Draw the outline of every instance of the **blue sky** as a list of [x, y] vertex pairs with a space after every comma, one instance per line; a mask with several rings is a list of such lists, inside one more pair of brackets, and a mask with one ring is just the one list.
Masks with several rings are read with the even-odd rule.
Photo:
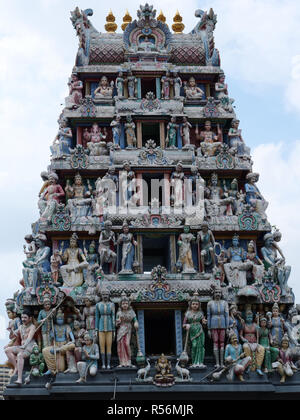
[[[218, 16], [216, 32], [216, 47], [220, 50], [223, 68], [226, 74], [231, 98], [235, 98], [236, 111], [241, 124], [245, 141], [251, 146], [256, 170], [261, 173], [260, 188], [270, 205], [268, 211], [269, 221], [281, 228], [283, 235], [282, 246], [288, 263], [292, 266], [291, 284], [299, 303], [300, 297], [298, 243], [300, 228], [298, 217], [300, 205], [300, 135], [299, 131], [300, 113], [300, 3], [296, 0], [221, 0], [201, 1], [185, 0], [183, 8], [181, 1], [161, 0], [153, 6], [163, 10], [170, 26], [178, 8], [186, 26], [185, 32], [189, 32], [198, 23], [193, 12], [198, 8], [205, 10], [213, 7]], [[69, 16], [76, 6], [94, 9], [93, 24], [100, 31], [104, 31], [105, 17], [110, 10], [99, 1], [47, 0], [0, 0], [0, 108], [1, 144], [0, 189], [1, 198], [0, 215], [1, 234], [0, 249], [0, 348], [6, 343], [5, 330], [7, 322], [4, 305], [6, 299], [18, 289], [18, 283], [21, 278], [21, 263], [23, 259], [23, 237], [30, 232], [30, 224], [38, 218], [37, 197], [41, 184], [40, 173], [49, 165], [49, 146], [57, 133], [57, 122], [67, 91], [67, 81], [73, 67], [78, 44]], [[141, 1], [128, 0], [125, 7], [123, 2], [113, 0], [110, 5], [120, 27], [127, 7], [133, 19]], [[0, 349], [0, 363], [5, 360], [4, 354]]]

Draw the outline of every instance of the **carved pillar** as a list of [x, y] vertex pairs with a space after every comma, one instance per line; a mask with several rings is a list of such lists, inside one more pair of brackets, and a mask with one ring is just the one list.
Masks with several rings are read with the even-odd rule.
[[138, 244], [137, 251], [138, 257], [138, 261], [140, 265], [139, 273], [142, 274], [143, 274], [144, 270], [143, 265], [143, 239], [142, 235], [138, 235], [137, 240]]
[[139, 342], [141, 351], [143, 354], [143, 355], [147, 354], [145, 352], [145, 329], [144, 314], [144, 310], [138, 310], [137, 313], [138, 320], [139, 326], [138, 334], [139, 338]]
[[161, 99], [161, 81], [160, 77], [157, 77], [156, 80], [156, 95], [157, 99]]
[[205, 86], [206, 93], [205, 91], [206, 95], [206, 99], [207, 98], [211, 96], [211, 91], [210, 86], [211, 85], [207, 84]]
[[143, 147], [142, 138], [142, 123], [143, 122], [139, 121], [137, 123], [137, 146], [138, 148], [142, 148]]
[[178, 128], [177, 133], [177, 145], [178, 149], [182, 149], [183, 143], [181, 133], [181, 129], [180, 131], [181, 124]]
[[91, 95], [91, 83], [87, 81], [85, 84], [85, 96], [87, 96]]
[[179, 356], [180, 356], [183, 351], [182, 332], [182, 315], [181, 310], [176, 310], [174, 311], [175, 319], [175, 323], [176, 343], [176, 355]]
[[125, 128], [123, 123], [121, 126], [121, 130], [120, 145], [121, 149], [125, 149], [126, 145], [125, 136]]
[[164, 190], [164, 199], [163, 206], [168, 207], [169, 209], [170, 205], [170, 174], [168, 173], [164, 173], [164, 179], [165, 183]]
[[142, 99], [142, 91], [141, 82], [141, 78], [139, 78], [141, 77], [137, 78], [137, 97], [138, 99]]
[[170, 259], [171, 271], [172, 273], [176, 273], [176, 266], [177, 258], [176, 253], [177, 249], [176, 244], [176, 237], [173, 233], [173, 235], [170, 235]]
[[76, 133], [77, 139], [77, 145], [81, 145], [83, 144], [82, 141], [82, 127], [77, 127]]
[[165, 149], [165, 125], [164, 121], [160, 121], [160, 145], [162, 149]]

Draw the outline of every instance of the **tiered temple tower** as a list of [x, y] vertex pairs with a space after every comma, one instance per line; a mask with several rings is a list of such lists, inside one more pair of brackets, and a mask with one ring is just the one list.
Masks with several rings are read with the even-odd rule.
[[[13, 332], [20, 325], [20, 315], [24, 309], [41, 324], [25, 359], [25, 363], [36, 342], [45, 359], [48, 369], [48, 396], [60, 387], [60, 380], [71, 384], [78, 378], [86, 331], [99, 349], [99, 372], [85, 371], [96, 377], [97, 393], [110, 392], [110, 375], [122, 382], [129, 396], [128, 382], [135, 381], [136, 371], [130, 365], [147, 366], [146, 357], [152, 365], [163, 352], [172, 361], [179, 359], [178, 373], [182, 365], [192, 366], [193, 388], [184, 388], [185, 379], [170, 388], [170, 392], [200, 391], [203, 378], [217, 365], [223, 368], [225, 348], [234, 333], [242, 346], [253, 339], [256, 343], [256, 328], [265, 316], [274, 351], [268, 360], [263, 343], [244, 349], [249, 359], [243, 366], [251, 371], [255, 382], [271, 369], [270, 361], [275, 362], [284, 334], [289, 333], [290, 345], [297, 349], [298, 342], [294, 327], [298, 321], [293, 294], [287, 283], [291, 271], [278, 244], [282, 234], [269, 223], [265, 212], [268, 204], [256, 185], [259, 175], [252, 172], [251, 154], [240, 128], [213, 36], [217, 18], [214, 12], [196, 11], [196, 27], [189, 33], [183, 33], [184, 25], [178, 12], [174, 18], [172, 32], [162, 13], [156, 18], [156, 11], [147, 4], [139, 9], [135, 20], [126, 12], [120, 35], [112, 12], [107, 16], [106, 33], [99, 33], [91, 23], [92, 10], [75, 10], [70, 17], [80, 42], [74, 69], [69, 80], [69, 95], [59, 119], [59, 130], [51, 149], [51, 164], [42, 175], [43, 183], [38, 202], [40, 217], [26, 238], [22, 291], [7, 303], [12, 341], [10, 349], [16, 343]], [[153, 380], [156, 385], [173, 384], [172, 372], [160, 371], [161, 359]], [[68, 346], [54, 358], [49, 349], [59, 342]], [[44, 392], [42, 379], [30, 380], [36, 394]], [[8, 397], [21, 396], [24, 389], [10, 386], [6, 392]], [[36, 378], [42, 370], [37, 352], [30, 364], [36, 366]], [[71, 373], [62, 380], [56, 373], [66, 369]], [[79, 394], [73, 386], [62, 392]], [[56, 308], [54, 321], [50, 315], [52, 308]], [[9, 361], [13, 364], [13, 354], [8, 350]]]

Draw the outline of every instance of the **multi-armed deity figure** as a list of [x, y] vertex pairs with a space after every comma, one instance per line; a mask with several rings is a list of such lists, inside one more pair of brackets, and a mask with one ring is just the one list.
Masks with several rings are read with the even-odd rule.
[[88, 263], [84, 254], [84, 253], [78, 245], [78, 237], [75, 232], [70, 239], [70, 247], [66, 249], [63, 255], [63, 260], [66, 264], [60, 267], [60, 269], [63, 280], [63, 287], [70, 288], [74, 288], [82, 285], [84, 281], [83, 270], [88, 267]]
[[120, 305], [116, 315], [117, 339], [117, 351], [119, 359], [119, 367], [132, 367], [131, 356], [131, 349], [132, 323], [137, 332], [139, 326], [136, 315], [132, 308], [131, 308], [129, 299], [127, 297], [124, 293], [121, 298]]
[[227, 253], [228, 263], [224, 265], [224, 267], [228, 281], [233, 287], [242, 288], [247, 285], [247, 271], [252, 271], [253, 263], [247, 260], [247, 254], [244, 248], [240, 244], [240, 240], [239, 235], [235, 234], [232, 239], [232, 245], [228, 248]]
[[69, 109], [74, 109], [78, 108], [81, 104], [81, 101], [83, 97], [83, 82], [79, 79], [78, 74], [74, 72], [71, 76], [70, 80], [68, 84], [69, 88], [69, 95], [66, 99], [66, 108]]
[[199, 296], [196, 292], [189, 303], [189, 308], [185, 314], [183, 323], [183, 327], [186, 331], [186, 333], [191, 343], [191, 366], [194, 367], [205, 368], [204, 362], [205, 352], [205, 335], [203, 327], [207, 326], [207, 321], [202, 310], [201, 309], [201, 305]]
[[220, 148], [222, 144], [222, 131], [218, 124], [217, 127], [217, 135], [212, 129], [211, 121], [205, 121], [204, 130], [199, 131], [198, 124], [195, 131], [196, 139], [200, 141], [200, 149], [199, 153], [203, 154], [204, 157], [210, 157], [215, 156], [217, 152]]
[[215, 288], [213, 295], [213, 299], [208, 302], [207, 309], [207, 324], [209, 332], [209, 336], [212, 338], [214, 347], [214, 352], [216, 364], [216, 367], [224, 367], [224, 352], [226, 333], [229, 327], [229, 310], [228, 303], [224, 300], [222, 300], [222, 292], [220, 288]]
[[205, 205], [206, 213], [208, 217], [217, 216], [230, 215], [232, 211], [232, 206], [234, 202], [234, 198], [226, 195], [223, 190], [221, 186], [219, 186], [219, 179], [217, 174], [213, 173], [211, 176], [210, 185], [206, 189], [206, 194]]
[[68, 125], [67, 119], [63, 118], [59, 120], [59, 129], [58, 133], [55, 138], [53, 143], [50, 147], [51, 152], [52, 156], [52, 159], [59, 159], [63, 158], [64, 159], [70, 155], [72, 146], [72, 140], [73, 136], [71, 128]]
[[107, 145], [106, 141], [107, 137], [107, 130], [105, 126], [103, 130], [99, 127], [98, 123], [94, 123], [89, 131], [85, 128], [84, 135], [84, 140], [86, 144], [91, 156], [100, 156], [107, 155], [108, 153]]
[[100, 348], [102, 364], [102, 369], [111, 369], [111, 362], [112, 344], [115, 334], [115, 307], [114, 303], [110, 301], [110, 293], [105, 290], [99, 293], [102, 299], [96, 306], [96, 331], [98, 332]]
[[46, 222], [51, 225], [52, 219], [55, 214], [58, 205], [64, 197], [65, 193], [62, 187], [58, 183], [58, 177], [56, 173], [49, 173], [49, 184], [42, 193], [40, 197], [39, 203], [40, 215], [41, 215], [40, 219], [42, 222]]
[[67, 184], [65, 190], [68, 200], [67, 206], [70, 212], [72, 222], [75, 223], [82, 217], [87, 217], [91, 215], [91, 202], [92, 204], [91, 193], [92, 193], [91, 189], [86, 190], [81, 175], [77, 173], [74, 179], [74, 184], [72, 185], [67, 180]]
[[99, 247], [98, 251], [100, 256], [100, 270], [103, 270], [104, 263], [108, 263], [111, 264], [111, 272], [114, 273], [115, 271], [115, 267], [117, 258], [117, 254], [110, 248], [116, 245], [116, 241], [115, 234], [112, 229], [112, 222], [108, 220], [104, 222], [104, 228], [100, 234], [99, 241]]

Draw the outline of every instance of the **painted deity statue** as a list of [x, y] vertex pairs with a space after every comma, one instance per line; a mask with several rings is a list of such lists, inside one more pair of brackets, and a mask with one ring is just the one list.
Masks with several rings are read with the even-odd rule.
[[83, 252], [78, 245], [78, 237], [75, 232], [70, 239], [70, 247], [66, 249], [62, 257], [62, 258], [65, 263], [60, 269], [63, 280], [63, 287], [70, 288], [75, 288], [80, 286], [84, 283], [83, 270], [88, 267], [88, 263], [85, 256]]
[[132, 270], [135, 257], [135, 250], [138, 244], [134, 239], [133, 234], [129, 232], [129, 225], [125, 222], [123, 225], [123, 231], [124, 232], [119, 235], [117, 243], [122, 246], [121, 274], [128, 273], [128, 274], [133, 273], [133, 270]]
[[115, 334], [115, 307], [114, 303], [110, 301], [110, 293], [107, 291], [103, 291], [100, 293], [102, 300], [96, 306], [96, 330], [98, 333], [100, 348], [102, 364], [102, 369], [111, 369], [111, 362], [112, 344]]
[[132, 323], [136, 331], [138, 331], [139, 326], [136, 315], [130, 305], [129, 300], [124, 294], [121, 299], [119, 308], [116, 315], [117, 339], [117, 350], [119, 361], [119, 367], [132, 367], [131, 356], [131, 349], [130, 345], [132, 333]]
[[157, 361], [155, 365], [155, 368], [157, 373], [155, 376], [155, 382], [157, 381], [159, 384], [161, 380], [162, 381], [170, 379], [171, 381], [174, 377], [171, 371], [171, 367], [172, 369], [171, 363], [164, 354], [162, 354]]
[[94, 123], [91, 128], [90, 132], [85, 132], [84, 135], [84, 139], [90, 152], [91, 157], [92, 156], [99, 156], [108, 155], [108, 151], [106, 142], [107, 136], [107, 131], [105, 126], [102, 132], [102, 130], [97, 123]]
[[263, 263], [259, 257], [258, 256], [256, 251], [256, 247], [254, 241], [250, 241], [248, 244], [246, 257], [246, 261], [252, 263], [252, 274], [253, 278], [255, 281], [254, 285], [262, 285], [263, 278], [264, 272], [264, 267]]
[[152, 43], [150, 39], [147, 35], [144, 38], [143, 36], [139, 38], [138, 50], [141, 51], [150, 52], [157, 51], [157, 48], [155, 44], [155, 40], [152, 36], [151, 38], [153, 41]]
[[33, 350], [36, 345], [35, 336], [36, 329], [33, 323], [32, 314], [27, 310], [23, 310], [21, 317], [21, 324], [18, 328], [14, 333], [16, 339], [13, 346], [7, 347], [5, 348], [5, 352], [9, 362], [13, 366], [14, 370], [13, 375], [17, 375], [17, 379], [14, 383], [20, 386], [22, 385], [22, 379], [25, 360], [29, 358]]
[[181, 265], [183, 270], [183, 274], [190, 273], [195, 273], [196, 271], [194, 267], [192, 252], [192, 242], [196, 242], [196, 237], [190, 232], [190, 228], [188, 225], [184, 226], [184, 232], [180, 234], [179, 238], [177, 243], [179, 248], [179, 257], [178, 261]]
[[232, 304], [230, 307], [229, 312], [229, 337], [233, 334], [235, 334], [237, 338], [238, 343], [239, 342], [240, 332], [244, 323], [244, 320], [243, 320], [240, 312], [239, 312], [236, 304]]
[[122, 71], [120, 71], [118, 77], [116, 78], [115, 85], [117, 89], [117, 95], [119, 98], [123, 98], [124, 96], [124, 87], [125, 79]]
[[129, 99], [134, 99], [136, 98], [136, 94], [137, 78], [133, 75], [132, 71], [129, 71], [128, 73], [127, 80], [127, 84]]
[[214, 268], [216, 264], [215, 258], [215, 239], [212, 231], [211, 231], [207, 222], [203, 222], [201, 225], [201, 229], [198, 233], [197, 240], [200, 246], [201, 251], [200, 255], [201, 265], [201, 272], [204, 273]]
[[260, 319], [260, 326], [257, 330], [258, 339], [258, 343], [265, 348], [265, 352], [263, 365], [265, 374], [266, 373], [268, 373], [272, 372], [272, 365], [277, 359], [279, 354], [279, 350], [271, 345], [270, 336], [267, 320], [264, 316], [263, 318]]
[[103, 189], [103, 193], [108, 195], [107, 199], [110, 206], [114, 207], [118, 204], [119, 182], [119, 178], [117, 174], [116, 175], [116, 170], [115, 166], [109, 166], [108, 171], [105, 175], [102, 180]]
[[167, 128], [167, 138], [166, 140], [167, 148], [173, 149], [177, 147], [177, 133], [179, 126], [180, 125], [176, 124], [176, 117], [171, 117], [171, 121], [168, 123]]
[[270, 333], [271, 345], [274, 347], [279, 348], [283, 337], [285, 333], [287, 330], [286, 325], [284, 320], [280, 315], [279, 311], [279, 307], [277, 303], [275, 303], [272, 308], [272, 313], [267, 313], [268, 319], [268, 328], [270, 329]]
[[174, 81], [169, 71], [167, 71], [165, 76], [163, 76], [161, 80], [162, 86], [162, 98], [166, 100], [170, 99], [171, 87], [173, 85]]
[[110, 125], [112, 128], [113, 139], [114, 145], [115, 146], [119, 148], [120, 147], [120, 143], [122, 132], [121, 116], [117, 115]]
[[261, 217], [263, 221], [267, 221], [267, 216], [265, 212], [268, 206], [268, 203], [261, 194], [256, 184], [259, 180], [259, 174], [257, 173], [251, 173], [247, 174], [246, 179], [247, 183], [245, 185], [246, 199], [246, 203], [250, 205], [252, 209], [252, 211], [257, 212]]
[[99, 241], [99, 246], [98, 250], [100, 257], [100, 270], [103, 270], [104, 263], [112, 263], [111, 272], [113, 273], [115, 272], [115, 268], [117, 256], [115, 252], [111, 248], [111, 246], [115, 247], [116, 241], [115, 234], [112, 229], [112, 222], [108, 220], [104, 222], [104, 228], [100, 234]]
[[206, 213], [208, 217], [215, 216], [230, 216], [232, 212], [232, 206], [234, 202], [234, 198], [227, 196], [222, 188], [219, 184], [219, 179], [217, 174], [213, 173], [211, 176], [210, 183], [206, 190], [205, 207]]
[[82, 349], [82, 361], [77, 362], [77, 367], [80, 377], [76, 382], [79, 383], [86, 383], [88, 373], [92, 377], [96, 376], [98, 369], [98, 361], [100, 357], [99, 352], [99, 348], [97, 344], [92, 342], [93, 340], [87, 332], [84, 337], [85, 344]]
[[43, 349], [43, 354], [48, 370], [46, 375], [50, 375], [55, 376], [59, 372], [72, 373], [76, 373], [77, 371], [74, 352], [75, 348], [75, 338], [72, 331], [70, 326], [65, 323], [65, 319], [64, 314], [61, 310], [58, 310], [53, 330], [51, 331], [50, 336], [51, 345]]
[[58, 206], [61, 202], [64, 197], [65, 197], [65, 193], [62, 187], [58, 183], [58, 176], [54, 173], [49, 174], [49, 185], [44, 191], [40, 197], [39, 203], [40, 215], [40, 219], [42, 222], [46, 222], [51, 225], [52, 219], [56, 212]]
[[130, 115], [126, 117], [125, 129], [127, 145], [127, 149], [129, 149], [136, 148], [137, 144], [137, 141], [135, 131], [136, 126], [131, 116]]
[[59, 282], [59, 280], [60, 268], [63, 263], [62, 260], [60, 253], [61, 252], [57, 249], [58, 250], [54, 250], [52, 255], [50, 259], [51, 274], [52, 278], [53, 284], [57, 285]]
[[234, 119], [231, 124], [231, 127], [228, 133], [229, 145], [232, 148], [236, 149], [237, 155], [240, 156], [250, 155], [250, 151], [248, 147], [246, 147], [245, 143], [242, 136], [241, 131], [239, 128], [240, 121], [236, 119]]
[[183, 141], [183, 149], [188, 149], [191, 147], [190, 136], [190, 131], [192, 127], [187, 118], [188, 117], [183, 117], [183, 123], [180, 128], [181, 134]]
[[37, 247], [36, 246], [35, 241], [32, 235], [26, 235], [24, 239], [26, 243], [27, 244], [23, 246], [24, 253], [26, 256], [26, 261], [24, 261], [23, 265], [27, 263], [29, 261], [33, 261], [37, 251]]
[[199, 297], [196, 293], [191, 300], [189, 304], [189, 308], [185, 314], [183, 324], [183, 328], [185, 329], [190, 341], [191, 345], [191, 367], [196, 367], [204, 369], [206, 366], [204, 365], [205, 349], [205, 335], [203, 327], [207, 325], [207, 320], [205, 319], [203, 311], [201, 309], [201, 305]]
[[265, 268], [265, 270], [270, 272], [275, 280], [277, 281], [281, 288], [282, 296], [286, 296], [287, 292], [287, 287], [288, 281], [291, 271], [291, 267], [285, 265], [285, 258], [278, 258], [277, 250], [278, 250], [277, 244], [274, 247], [274, 235], [271, 233], [269, 233], [264, 236], [264, 246], [261, 250], [262, 255]]
[[100, 79], [99, 85], [94, 92], [95, 99], [111, 99], [113, 95], [114, 82], [112, 81], [110, 85], [108, 79], [106, 76], [102, 76], [101, 81]]
[[174, 198], [174, 203], [175, 207], [179, 206], [180, 207], [182, 206], [184, 199], [184, 186], [185, 174], [184, 174], [182, 162], [178, 162], [176, 166], [176, 170], [172, 173], [171, 178], [171, 194]]
[[96, 246], [96, 242], [92, 241], [89, 246], [87, 250], [86, 247], [85, 240], [83, 244], [84, 246], [84, 253], [87, 261], [89, 265], [88, 266], [83, 272], [84, 276], [85, 284], [87, 286], [86, 295], [89, 296], [95, 296], [96, 281], [95, 280], [95, 273], [99, 268], [99, 255], [97, 252]]
[[218, 150], [219, 150], [223, 143], [222, 138], [222, 131], [219, 125], [217, 125], [217, 135], [212, 129], [211, 121], [205, 121], [204, 129], [199, 132], [199, 128], [197, 124], [195, 129], [196, 139], [201, 142], [200, 144], [200, 153], [205, 157], [211, 157], [216, 155]]
[[[73, 328], [72, 330], [74, 335], [75, 343], [75, 351], [74, 349], [75, 359], [76, 363], [80, 361], [81, 359], [82, 354], [82, 350], [84, 343], [84, 335], [88, 332], [81, 326], [83, 322], [76, 319], [73, 324]], [[81, 319], [81, 314], [80, 317]]]
[[50, 340], [50, 334], [52, 330], [52, 325], [54, 316], [55, 316], [52, 310], [51, 298], [45, 297], [43, 301], [43, 308], [39, 313], [37, 321], [39, 325], [42, 325], [41, 330], [42, 334], [43, 348], [48, 347], [51, 345]]
[[186, 98], [189, 100], [197, 99], [198, 100], [203, 99], [205, 94], [202, 89], [201, 89], [197, 86], [196, 81], [194, 77], [190, 77], [190, 78], [187, 84], [185, 81], [185, 89], [184, 87]]
[[83, 97], [83, 83], [79, 78], [77, 73], [72, 73], [70, 80], [68, 84], [69, 88], [69, 95], [66, 99], [66, 108], [69, 109], [74, 109], [78, 108], [81, 104], [81, 101]]
[[9, 321], [7, 330], [9, 334], [9, 338], [10, 342], [4, 347], [4, 350], [9, 347], [13, 346], [17, 339], [15, 333], [18, 329], [21, 324], [21, 320], [17, 313], [16, 306], [16, 304], [14, 300], [8, 300], [5, 305], [6, 306], [6, 310]]
[[196, 165], [192, 165], [190, 169], [191, 170], [191, 174], [188, 179], [191, 181], [190, 188], [191, 188], [190, 193], [187, 198], [188, 202], [188, 205], [193, 205], [198, 207], [198, 210], [203, 210], [203, 215], [202, 215], [204, 218], [204, 189], [205, 183], [204, 179], [200, 175], [198, 167]]
[[69, 180], [67, 180], [67, 184], [65, 188], [65, 192], [67, 196], [68, 200], [67, 207], [69, 209], [72, 222], [74, 223], [79, 222], [82, 217], [87, 217], [91, 215], [91, 206], [92, 202], [91, 195], [91, 190], [85, 188], [81, 175], [78, 172], [75, 176], [73, 185], [70, 184]]
[[23, 277], [25, 288], [31, 288], [31, 294], [36, 296], [36, 290], [40, 285], [42, 281], [42, 275], [47, 274], [51, 271], [49, 258], [51, 252], [50, 248], [46, 246], [47, 238], [44, 234], [39, 234], [35, 236], [35, 242], [37, 247], [37, 251], [35, 257], [30, 261], [26, 261], [26, 263], [23, 263]]
[[234, 101], [233, 99], [229, 98], [228, 93], [228, 87], [226, 83], [225, 82], [225, 73], [224, 75], [223, 73], [219, 75], [219, 79], [217, 83], [215, 85], [216, 99], [220, 100], [221, 106], [224, 110], [231, 113], [233, 110], [232, 104]]
[[176, 71], [174, 74], [173, 82], [174, 84], [174, 94], [175, 98], [180, 98], [181, 96], [181, 89], [183, 85], [182, 79], [180, 77]]
[[65, 159], [69, 156], [70, 156], [72, 145], [72, 140], [73, 136], [71, 128], [69, 127], [66, 119], [62, 119], [59, 123], [59, 130], [53, 142], [52, 146], [50, 146], [51, 156], [52, 154], [52, 159]]
[[84, 307], [83, 312], [81, 316], [81, 318], [84, 323], [85, 330], [87, 331], [92, 339], [92, 340], [97, 341], [97, 335], [95, 331], [96, 325], [96, 307], [94, 303], [94, 298], [90, 296], [84, 299]]
[[240, 241], [239, 237], [236, 233], [232, 239], [232, 245], [228, 248], [227, 253], [228, 263], [224, 265], [226, 276], [230, 285], [237, 288], [242, 288], [247, 286], [247, 272], [251, 271], [253, 267], [253, 263], [247, 260], [247, 254], [243, 247], [240, 245]]
[[139, 197], [138, 199], [138, 194], [136, 194], [137, 189], [137, 185], [135, 173], [131, 168], [130, 164], [128, 161], [124, 161], [122, 170], [120, 178], [121, 193], [121, 197], [120, 198], [122, 202], [122, 204], [126, 206], [126, 202], [129, 206], [132, 205], [134, 206], [138, 205]]
[[286, 377], [292, 377], [297, 370], [297, 369], [293, 362], [292, 358], [292, 354], [289, 340], [288, 335], [284, 335], [284, 336], [281, 342], [281, 345], [279, 353], [278, 361], [274, 363], [273, 362], [273, 367], [277, 370], [281, 377], [280, 383], [285, 383], [286, 381]]
[[246, 313], [246, 317], [245, 322], [242, 329], [240, 333], [240, 338], [243, 344], [244, 351], [247, 356], [251, 357], [251, 370], [256, 371], [258, 375], [263, 376], [261, 369], [264, 359], [265, 349], [262, 345], [258, 343], [258, 335], [257, 333], [258, 329], [258, 325], [254, 321], [253, 313], [249, 309]]
[[222, 300], [222, 292], [220, 288], [216, 288], [214, 292], [213, 299], [208, 302], [207, 309], [207, 324], [210, 338], [212, 338], [213, 342], [214, 350], [214, 354], [216, 363], [216, 367], [224, 367], [224, 353], [226, 333], [229, 327], [229, 312], [228, 303], [224, 300]]
[[251, 362], [251, 357], [246, 355], [243, 350], [242, 344], [239, 344], [236, 334], [232, 334], [229, 339], [230, 343], [226, 346], [225, 353], [225, 360], [227, 364], [231, 364], [227, 376], [228, 381], [233, 381], [235, 375], [238, 377], [240, 381], [244, 381], [243, 375], [246, 370], [249, 366]]

